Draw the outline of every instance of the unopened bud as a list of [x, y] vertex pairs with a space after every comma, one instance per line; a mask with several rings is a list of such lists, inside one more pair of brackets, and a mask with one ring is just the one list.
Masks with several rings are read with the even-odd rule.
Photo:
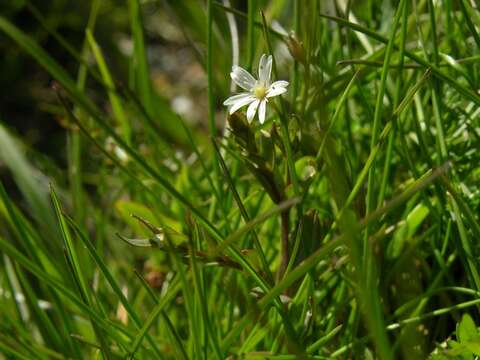
[[303, 44], [303, 43], [298, 40], [293, 32], [291, 32], [288, 37], [286, 41], [290, 53], [295, 60], [303, 64], [306, 62], [305, 51]]
[[257, 151], [255, 143], [255, 138], [251, 128], [243, 114], [237, 112], [233, 114], [228, 117], [228, 121], [229, 127], [234, 136], [237, 143], [242, 149], [250, 153], [256, 153]]

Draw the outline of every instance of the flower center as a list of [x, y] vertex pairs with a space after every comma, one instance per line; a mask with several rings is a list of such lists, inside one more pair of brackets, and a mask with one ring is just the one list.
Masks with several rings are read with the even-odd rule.
[[253, 90], [254, 96], [258, 99], [262, 99], [265, 97], [267, 90], [263, 85], [256, 85]]

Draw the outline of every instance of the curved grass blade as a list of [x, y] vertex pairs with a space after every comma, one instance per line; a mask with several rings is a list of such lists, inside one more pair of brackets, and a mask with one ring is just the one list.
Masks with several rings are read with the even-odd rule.
[[[140, 318], [124, 294], [105, 263], [98, 254], [94, 246], [78, 227], [75, 222], [63, 213], [62, 214], [63, 216], [69, 224], [73, 228], [101, 271], [108, 283], [119, 299], [121, 303], [138, 328], [141, 328], [142, 324]], [[151, 337], [147, 334], [147, 339], [158, 357], [163, 358], [159, 349]]]
[[[467, 88], [448, 75], [442, 72], [439, 67], [436, 66], [423, 59], [419, 56], [410, 51], [404, 50], [405, 56], [426, 68], [432, 68], [432, 74], [450, 85], [454, 88], [467, 99], [480, 106], [480, 97], [473, 91]], [[342, 26], [350, 28], [355, 31], [358, 31], [367, 35], [382, 43], [386, 44], [388, 43], [388, 39], [377, 33], [362, 26], [350, 22], [344, 19], [337, 17], [324, 14], [318, 14], [322, 17], [335, 22]]]

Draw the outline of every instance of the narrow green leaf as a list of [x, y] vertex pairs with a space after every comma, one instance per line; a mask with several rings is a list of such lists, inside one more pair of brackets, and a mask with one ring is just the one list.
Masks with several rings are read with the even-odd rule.
[[127, 144], [130, 144], [131, 134], [131, 128], [123, 107], [122, 101], [115, 91], [115, 86], [111, 75], [100, 48], [97, 43], [91, 31], [87, 28], [86, 33], [86, 37], [97, 63], [103, 80], [104, 81], [114, 116], [122, 128], [124, 138]]

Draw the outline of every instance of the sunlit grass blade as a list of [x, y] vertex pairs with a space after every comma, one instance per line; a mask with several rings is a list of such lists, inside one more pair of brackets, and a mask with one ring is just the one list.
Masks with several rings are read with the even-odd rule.
[[[69, 225], [73, 227], [79, 238], [88, 251], [91, 257], [92, 257], [107, 281], [125, 309], [138, 328], [141, 328], [142, 324], [141, 320], [134, 308], [133, 309], [132, 305], [126, 297], [117, 281], [116, 281], [105, 263], [102, 259], [98, 254], [94, 246], [91, 242], [76, 225], [72, 220], [67, 217], [65, 219], [68, 221]], [[153, 340], [149, 335], [146, 335], [147, 339], [155, 352], [155, 353], [161, 357], [161, 353], [155, 342]]]
[[131, 27], [133, 38], [134, 47], [133, 58], [131, 61], [131, 65], [133, 68], [135, 76], [135, 83], [133, 87], [139, 91], [142, 102], [146, 109], [150, 112], [152, 111], [152, 95], [146, 48], [144, 38], [143, 24], [141, 14], [141, 6], [139, 0], [128, 0], [128, 6], [130, 15]]
[[[266, 294], [262, 298], [258, 303], [260, 310], [267, 305], [274, 299], [316, 265], [322, 259], [329, 255], [338, 247], [343, 245], [346, 239], [346, 235], [339, 235], [325, 244], [304, 260], [288, 274]], [[410, 187], [401, 194], [395, 197], [384, 206], [371, 213], [365, 218], [358, 222], [356, 231], [359, 231], [369, 223], [378, 219], [391, 210], [403, 203], [416, 193], [429, 185], [446, 171], [449, 167], [444, 167], [428, 173], [422, 178], [413, 183]], [[240, 332], [248, 323], [252, 314], [246, 314], [226, 337], [223, 342], [223, 346], [230, 346]]]
[[[218, 146], [213, 138], [212, 142], [218, 158], [225, 177], [238, 207], [245, 223], [249, 223], [250, 218], [236, 189], [231, 176], [226, 165], [218, 147]], [[254, 241], [255, 246], [261, 261], [263, 269], [267, 275], [269, 281], [273, 283], [273, 276], [270, 270], [261, 244], [259, 240], [256, 232], [252, 228], [252, 234]]]
[[87, 28], [86, 35], [87, 40], [95, 58], [104, 82], [105, 83], [113, 113], [115, 117], [122, 129], [124, 139], [129, 145], [131, 138], [131, 128], [123, 107], [122, 101], [114, 91], [115, 87], [113, 80], [104, 58], [102, 52], [95, 39], [91, 31]]
[[165, 304], [172, 300], [176, 293], [180, 288], [180, 283], [179, 278], [173, 279], [168, 292], [160, 300], [154, 292], [150, 285], [146, 281], [138, 272], [134, 272], [140, 280], [142, 284], [156, 304], [156, 306], [142, 328], [140, 333], [137, 336], [132, 346], [132, 356], [140, 344], [141, 340], [144, 336], [144, 331], [150, 327], [153, 322], [149, 319], [154, 319], [158, 316], [157, 314], [159, 311], [172, 340], [176, 346], [175, 350], [178, 357], [184, 360], [188, 360], [189, 359], [179, 334], [168, 316], [167, 312], [164, 310]]
[[[93, 307], [93, 302], [91, 296], [91, 292], [87, 284], [84, 273], [82, 270], [82, 264], [80, 263], [78, 254], [68, 226], [63, 215], [57, 196], [53, 187], [51, 185], [51, 197], [60, 227], [65, 247], [65, 252], [68, 264], [70, 264], [71, 274], [76, 283], [82, 299], [86, 305]], [[92, 318], [92, 326], [101, 344], [104, 356], [110, 359], [111, 355], [108, 344], [108, 340], [104, 338], [102, 331], [97, 326]]]
[[[437, 67], [412, 52], [405, 50], [405, 56], [426, 68], [432, 68], [432, 74], [449, 84], [467, 99], [471, 100], [478, 105], [480, 105], [480, 97], [471, 90], [464, 86], [448, 75], [443, 72]], [[364, 27], [347, 21], [341, 18], [336, 17], [323, 14], [320, 14], [320, 16], [333, 21], [343, 26], [348, 27], [355, 31], [359, 31], [380, 42], [386, 44], [388, 43], [388, 39], [377, 33]]]

